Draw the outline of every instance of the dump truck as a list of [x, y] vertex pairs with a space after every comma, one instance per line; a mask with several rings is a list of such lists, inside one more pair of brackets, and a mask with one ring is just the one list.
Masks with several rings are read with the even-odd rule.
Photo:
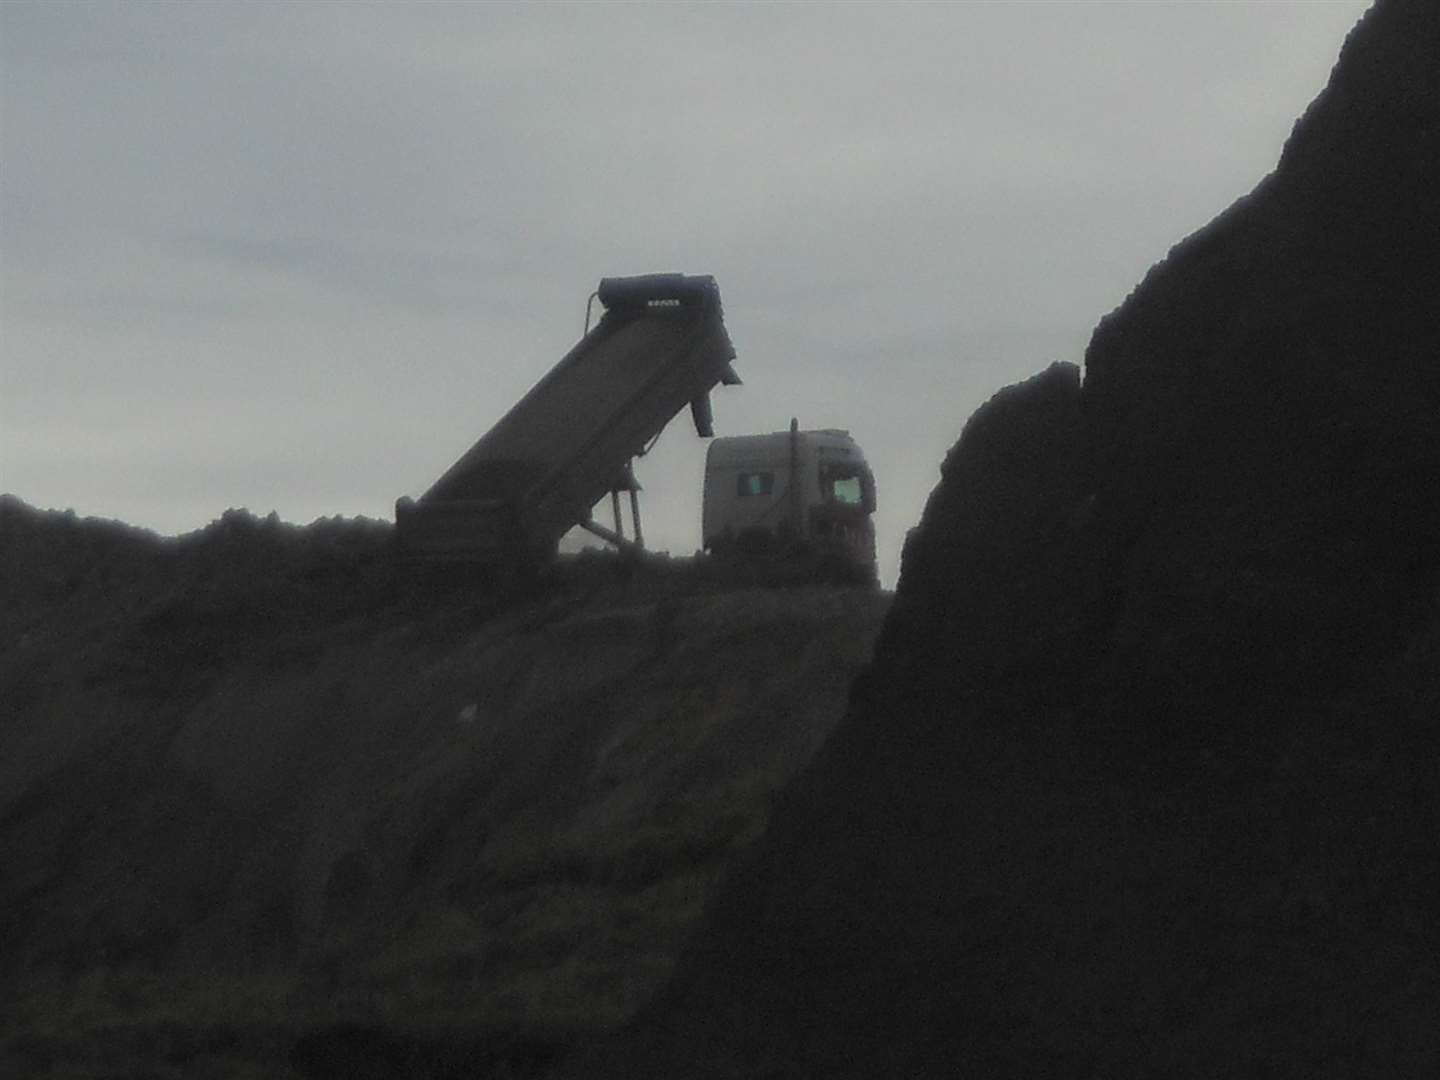
[[[396, 503], [396, 538], [402, 556], [428, 562], [459, 562], [517, 568], [535, 567], [552, 557], [561, 536], [577, 524], [616, 546], [632, 548], [643, 545], [633, 459], [642, 454], [676, 414], [689, 405], [698, 436], [714, 435], [709, 393], [718, 385], [738, 385], [734, 348], [725, 328], [718, 286], [712, 276], [669, 273], [602, 279], [590, 300], [599, 300], [605, 311], [595, 327], [589, 328], [589, 305], [584, 336], [548, 373], [417, 500], [402, 496]], [[609, 493], [614, 511], [613, 529], [593, 520], [592, 508]], [[633, 535], [624, 536], [619, 497], [629, 493]]]
[[860, 447], [846, 429], [801, 430], [793, 418], [788, 432], [716, 438], [707, 450], [702, 517], [703, 548], [721, 558], [753, 562], [770, 561], [855, 580], [874, 581], [876, 572], [875, 535], [872, 516], [876, 507], [875, 479]]

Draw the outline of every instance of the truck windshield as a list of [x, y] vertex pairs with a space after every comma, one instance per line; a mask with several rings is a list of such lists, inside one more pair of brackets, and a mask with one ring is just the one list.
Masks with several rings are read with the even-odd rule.
[[822, 480], [822, 488], [828, 501], [855, 506], [861, 505], [863, 497], [860, 477], [852, 475], [848, 476], [830, 474]]

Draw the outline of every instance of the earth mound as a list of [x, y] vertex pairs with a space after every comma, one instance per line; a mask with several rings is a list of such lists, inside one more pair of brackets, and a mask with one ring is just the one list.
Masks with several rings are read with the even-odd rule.
[[867, 659], [890, 598], [871, 588], [735, 588], [686, 566], [585, 558], [561, 563], [551, 579], [519, 589], [400, 572], [383, 522], [325, 520], [300, 528], [237, 510], [189, 536], [167, 540], [117, 524], [37, 511], [8, 496], [0, 506], [0, 1013], [0, 1075], [70, 1077], [537, 1075], [570, 1041], [621, 1025], [662, 985], [717, 880], [765, 829], [774, 795], [813, 755], [843, 713], [848, 685]]

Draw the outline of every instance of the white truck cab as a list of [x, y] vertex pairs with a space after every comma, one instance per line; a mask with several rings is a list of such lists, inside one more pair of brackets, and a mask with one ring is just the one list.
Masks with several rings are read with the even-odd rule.
[[702, 521], [703, 547], [716, 553], [796, 546], [844, 560], [860, 572], [874, 574], [875, 538], [872, 518], [876, 503], [874, 478], [861, 449], [847, 430], [831, 429], [800, 431], [794, 420], [788, 432], [713, 439], [707, 452]]

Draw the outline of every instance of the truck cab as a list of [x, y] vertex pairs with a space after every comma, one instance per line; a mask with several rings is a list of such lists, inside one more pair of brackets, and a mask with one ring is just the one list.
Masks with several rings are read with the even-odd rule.
[[804, 551], [829, 561], [842, 563], [863, 577], [873, 577], [875, 569], [875, 537], [872, 516], [876, 506], [875, 480], [861, 449], [847, 430], [831, 429], [801, 431], [794, 420], [788, 432], [713, 439], [707, 452], [702, 517], [702, 536], [705, 549], [717, 555]]

